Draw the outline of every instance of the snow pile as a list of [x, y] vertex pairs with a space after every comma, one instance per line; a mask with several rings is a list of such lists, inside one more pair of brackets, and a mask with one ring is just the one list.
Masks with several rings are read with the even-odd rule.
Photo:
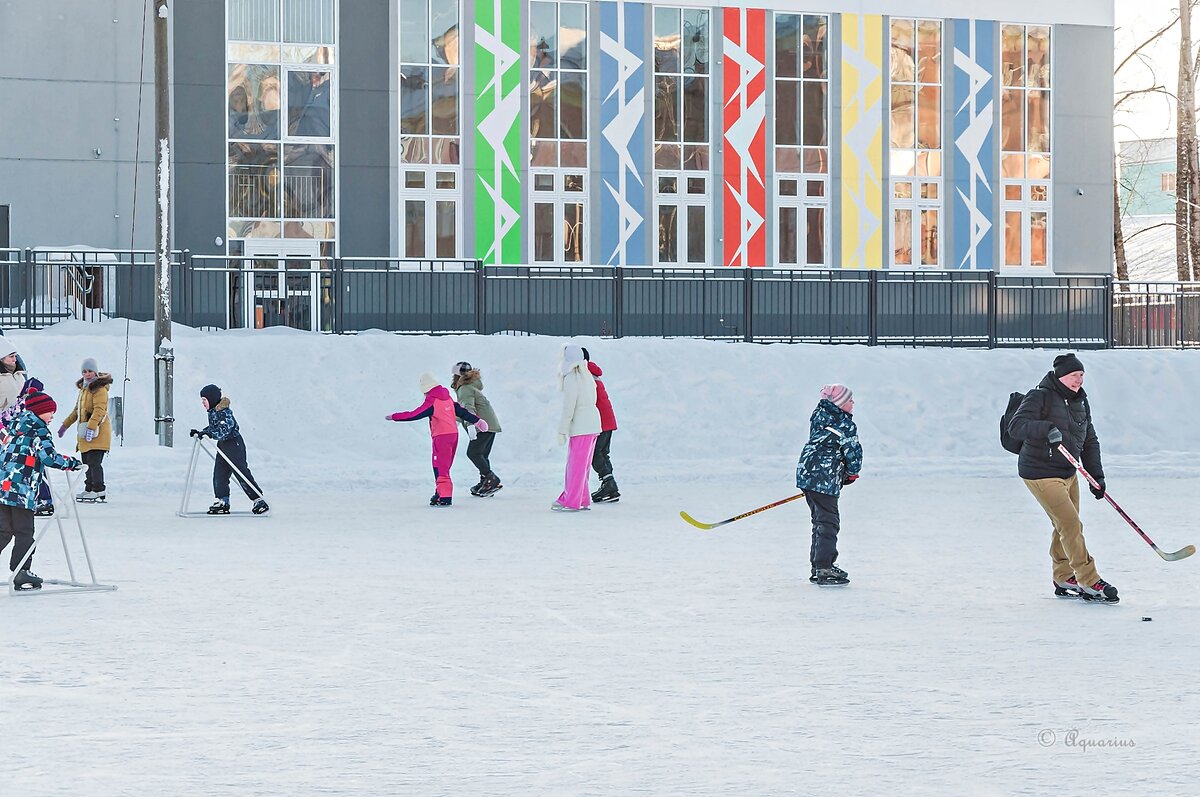
[[[251, 465], [269, 492], [324, 488], [348, 490], [427, 486], [430, 481], [427, 423], [389, 424], [383, 415], [419, 405], [418, 375], [429, 370], [448, 382], [452, 364], [463, 359], [477, 366], [504, 428], [493, 451], [493, 464], [502, 477], [549, 481], [560, 475], [564, 453], [554, 442], [560, 403], [553, 374], [561, 339], [523, 336], [404, 337], [382, 333], [331, 337], [285, 329], [215, 332], [176, 327], [176, 450], [158, 449], [153, 430], [152, 323], [131, 323], [124, 448], [112, 455], [113, 486], [178, 492], [191, 444], [186, 430], [206, 423], [197, 391], [211, 381], [228, 394], [249, 446]], [[1011, 475], [1016, 461], [998, 446], [998, 420], [1011, 390], [1031, 389], [1048, 369], [1057, 350], [954, 350], [802, 345], [753, 345], [696, 340], [576, 338], [603, 368], [620, 426], [612, 447], [619, 480], [706, 481], [733, 478], [788, 484], [822, 383], [840, 381], [852, 387], [866, 456], [864, 475], [957, 473]], [[1184, 453], [1200, 449], [1200, 418], [1182, 408], [1200, 385], [1196, 351], [1082, 351], [1097, 428], [1109, 468], [1153, 475], [1183, 471], [1191, 465]], [[10, 331], [7, 338], [61, 404], [60, 419], [69, 411], [81, 359], [93, 355], [116, 379], [112, 395], [121, 394], [126, 323], [113, 321], [96, 324], [70, 321], [42, 331]], [[474, 483], [474, 470], [465, 456], [465, 435], [455, 466], [456, 481]]]

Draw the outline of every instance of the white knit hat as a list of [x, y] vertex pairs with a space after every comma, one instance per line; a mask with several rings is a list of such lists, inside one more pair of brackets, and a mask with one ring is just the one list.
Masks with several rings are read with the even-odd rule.
[[439, 385], [438, 381], [430, 372], [425, 372], [420, 376], [419, 383], [422, 394], [428, 393], [431, 390]]

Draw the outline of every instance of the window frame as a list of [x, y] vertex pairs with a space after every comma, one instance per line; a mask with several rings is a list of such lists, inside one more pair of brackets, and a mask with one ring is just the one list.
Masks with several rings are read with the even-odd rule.
[[[998, 227], [999, 251], [997, 270], [1012, 276], [1038, 276], [1054, 274], [1053, 240], [1054, 234], [1054, 180], [1056, 131], [1054, 125], [1056, 54], [1054, 26], [1049, 23], [1025, 22], [1001, 22], [997, 24], [999, 70], [997, 80], [1000, 99], [1000, 125], [997, 146], [999, 158], [998, 184], [999, 206]], [[1011, 26], [1022, 27], [1022, 58], [1028, 68], [1028, 42], [1030, 28], [1045, 28], [1047, 32], [1049, 79], [1047, 86], [1029, 86], [1027, 72], [1020, 86], [1009, 86], [1004, 81], [1004, 29]], [[1030, 151], [1028, 141], [1028, 95], [1031, 90], [1046, 91], [1048, 98], [1046, 126], [1050, 144], [1045, 151]], [[1020, 151], [1004, 149], [1004, 91], [1018, 89], [1022, 98], [1022, 137], [1024, 149]], [[1021, 264], [1007, 264], [1008, 213], [1020, 213], [1021, 247]], [[1032, 261], [1033, 237], [1033, 214], [1046, 213], [1046, 223], [1044, 236], [1045, 264], [1035, 265]], [[1028, 175], [1029, 159], [1040, 155], [1049, 159], [1049, 170], [1044, 178], [1031, 179]], [[1004, 161], [1007, 156], [1022, 156], [1022, 178], [1004, 177]], [[1021, 199], [1007, 199], [1007, 190], [1009, 186], [1020, 187]], [[1032, 198], [1033, 188], [1045, 188], [1046, 199], [1034, 202]]]

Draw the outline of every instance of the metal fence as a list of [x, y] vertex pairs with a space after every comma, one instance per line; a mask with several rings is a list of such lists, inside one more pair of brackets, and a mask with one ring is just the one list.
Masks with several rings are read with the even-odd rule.
[[[178, 251], [172, 257], [173, 311], [176, 322], [202, 328], [255, 328], [285, 326], [337, 334], [375, 329], [404, 334], [515, 334], [686, 337], [763, 342], [806, 342], [925, 346], [1018, 347], [1200, 346], [1200, 285], [1169, 283], [1116, 283], [1107, 276], [1008, 277], [990, 272], [707, 268], [488, 266], [469, 260], [422, 261], [387, 258], [200, 256]], [[0, 326], [38, 328], [69, 318], [153, 318], [154, 268], [152, 252], [128, 251], [0, 249]]]

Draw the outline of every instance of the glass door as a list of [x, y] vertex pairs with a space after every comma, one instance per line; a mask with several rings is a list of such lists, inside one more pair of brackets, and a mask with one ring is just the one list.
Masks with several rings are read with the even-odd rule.
[[319, 329], [319, 310], [320, 242], [310, 239], [282, 240], [250, 239], [245, 242], [245, 256], [250, 262], [253, 272], [250, 280], [253, 286], [251, 300], [244, 305], [246, 310], [245, 325], [250, 328], [283, 326], [312, 331]]

